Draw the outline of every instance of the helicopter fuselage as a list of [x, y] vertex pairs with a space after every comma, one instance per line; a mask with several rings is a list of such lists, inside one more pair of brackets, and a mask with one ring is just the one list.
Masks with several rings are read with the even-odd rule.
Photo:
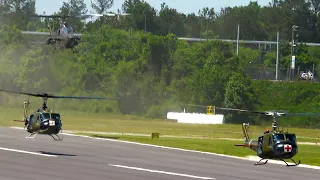
[[52, 45], [56, 44], [57, 47], [62, 48], [70, 48], [70, 49], [76, 46], [77, 45], [78, 45], [80, 38], [74, 37], [59, 37], [51, 38], [52, 37], [48, 38], [46, 44], [48, 45]]
[[289, 159], [296, 155], [298, 151], [298, 147], [295, 140], [296, 138], [294, 134], [284, 133], [279, 132], [275, 133], [271, 132], [269, 133], [259, 137], [258, 140], [257, 147], [256, 145], [257, 156], [264, 159]]
[[62, 125], [60, 118], [60, 115], [57, 113], [40, 112], [36, 112], [36, 113], [31, 114], [28, 120], [28, 123], [27, 130], [29, 133], [46, 134], [57, 134], [60, 132]]

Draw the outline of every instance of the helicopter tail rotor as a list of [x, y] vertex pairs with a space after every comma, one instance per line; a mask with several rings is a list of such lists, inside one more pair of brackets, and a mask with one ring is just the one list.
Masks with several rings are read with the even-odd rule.
[[24, 102], [24, 107], [23, 105], [24, 111], [24, 118], [27, 118], [28, 116], [28, 108], [30, 104], [29, 97], [28, 100]]
[[29, 97], [28, 100], [24, 102], [24, 107], [23, 105], [24, 111], [24, 121], [23, 119], [24, 125], [24, 130], [28, 124], [28, 108], [30, 104]]
[[52, 32], [52, 28], [49, 24], [47, 27], [48, 27], [50, 34], [51, 39], [53, 36]]
[[250, 140], [249, 134], [248, 130], [249, 132], [249, 123], [244, 123], [243, 122], [242, 127], [244, 138], [244, 144], [237, 144], [234, 146], [247, 147], [254, 150], [256, 149], [257, 145], [256, 141]]
[[250, 139], [248, 132], [249, 128], [249, 123], [243, 123], [242, 127], [244, 138], [244, 142], [247, 143], [251, 140]]

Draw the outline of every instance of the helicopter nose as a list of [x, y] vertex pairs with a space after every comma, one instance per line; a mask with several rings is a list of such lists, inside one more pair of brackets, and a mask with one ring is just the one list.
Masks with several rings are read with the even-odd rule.
[[43, 120], [40, 124], [40, 129], [43, 130], [47, 129], [49, 125], [49, 120]]
[[291, 143], [287, 142], [282, 143], [278, 144], [275, 147], [275, 151], [278, 155], [289, 154], [295, 154], [297, 151], [297, 149], [295, 145]]
[[40, 125], [40, 129], [44, 130], [45, 129], [52, 127], [54, 127], [60, 124], [58, 122], [57, 123], [55, 119], [45, 119], [47, 120], [43, 120]]
[[286, 153], [291, 153], [293, 149], [292, 145], [288, 144], [284, 144], [283, 147], [283, 152]]

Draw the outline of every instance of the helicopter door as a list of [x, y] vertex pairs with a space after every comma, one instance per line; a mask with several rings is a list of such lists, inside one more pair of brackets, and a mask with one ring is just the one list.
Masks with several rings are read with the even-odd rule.
[[258, 138], [257, 149], [257, 151], [258, 155], [262, 154], [263, 150], [262, 152], [262, 148], [264, 141], [264, 137], [262, 136]]
[[268, 138], [268, 147], [271, 147], [272, 149], [273, 143], [273, 139], [270, 135]]
[[37, 123], [39, 123], [40, 125], [41, 120], [40, 116], [38, 114], [36, 115]]
[[30, 115], [29, 124], [28, 122], [28, 127], [26, 128], [31, 129], [32, 129], [32, 125], [34, 120], [34, 115], [32, 115], [34, 114]]

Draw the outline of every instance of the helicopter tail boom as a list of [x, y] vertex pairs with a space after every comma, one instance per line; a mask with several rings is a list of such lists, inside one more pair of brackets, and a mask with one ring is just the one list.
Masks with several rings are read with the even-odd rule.
[[12, 121], [19, 122], [26, 122], [23, 120], [14, 120]]
[[248, 147], [253, 150], [256, 150], [257, 144], [257, 142], [252, 140], [248, 141], [250, 142], [244, 142], [244, 144], [237, 144], [234, 146], [247, 147]]
[[249, 123], [244, 123], [243, 122], [242, 127], [244, 138], [244, 144], [237, 144], [234, 146], [248, 147], [253, 150], [255, 150], [257, 146], [257, 142], [255, 141], [250, 140], [249, 134], [248, 131], [249, 127]]

